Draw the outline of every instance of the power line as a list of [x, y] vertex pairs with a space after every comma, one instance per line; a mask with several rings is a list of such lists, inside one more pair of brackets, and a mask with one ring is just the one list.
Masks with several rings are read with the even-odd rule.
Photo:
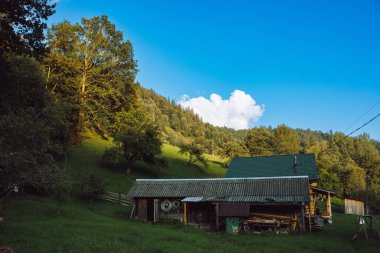
[[358, 128], [351, 132], [347, 135], [338, 141], [334, 143], [329, 147], [324, 150], [323, 150], [317, 154], [320, 154], [327, 151], [342, 141], [347, 138], [354, 133], [358, 131], [373, 121], [378, 117], [380, 116], [380, 113], [378, 113], [378, 114], [362, 125]]
[[378, 101], [370, 108], [362, 115], [349, 126], [344, 132], [345, 133], [354, 125], [358, 122], [365, 116], [374, 108], [380, 103], [380, 100]]
[[346, 136], [348, 136], [352, 135], [354, 133], [359, 130], [373, 121], [378, 117], [380, 116], [380, 113], [378, 114], [374, 117], [368, 121], [358, 128], [353, 131]]

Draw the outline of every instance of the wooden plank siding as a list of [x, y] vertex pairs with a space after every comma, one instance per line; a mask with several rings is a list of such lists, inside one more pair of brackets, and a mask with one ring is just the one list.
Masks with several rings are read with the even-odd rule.
[[136, 218], [142, 220], [147, 220], [147, 199], [137, 199], [137, 213]]
[[345, 204], [345, 214], [363, 215], [364, 215], [364, 204], [362, 201], [358, 201], [349, 199], [346, 199], [344, 200]]

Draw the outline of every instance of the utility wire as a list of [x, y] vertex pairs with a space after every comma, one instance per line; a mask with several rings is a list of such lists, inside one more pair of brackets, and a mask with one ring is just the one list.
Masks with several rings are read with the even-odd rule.
[[362, 125], [338, 141], [332, 144], [332, 145], [318, 153], [318, 155], [327, 151], [342, 141], [347, 138], [354, 133], [358, 131], [373, 121], [378, 117], [380, 116], [380, 113], [378, 113], [378, 114]]
[[374, 108], [380, 103], [380, 100], [378, 101], [370, 108], [362, 115], [349, 126], [344, 132], [345, 133], [353, 126], [358, 122], [365, 116]]

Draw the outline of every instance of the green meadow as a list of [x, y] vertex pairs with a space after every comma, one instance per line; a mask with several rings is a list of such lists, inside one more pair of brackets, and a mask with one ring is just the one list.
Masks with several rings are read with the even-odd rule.
[[[112, 142], [104, 140], [95, 134], [87, 132], [84, 136], [83, 144], [70, 147], [64, 166], [68, 167], [74, 178], [80, 178], [90, 173], [96, 173], [101, 175], [108, 180], [107, 191], [127, 193], [136, 178], [156, 178], [157, 176], [149, 167], [141, 163], [137, 163], [134, 169], [130, 175], [126, 174], [123, 170], [108, 169], [103, 167], [100, 162], [102, 156], [105, 149], [112, 146]], [[193, 164], [189, 166], [187, 164], [188, 157], [178, 152], [179, 148], [165, 143], [162, 148], [163, 155], [168, 161], [168, 167], [161, 170], [158, 177], [163, 178], [206, 178], [225, 177], [226, 169], [223, 165], [223, 160], [219, 157], [210, 155], [206, 155], [208, 162], [206, 167], [200, 163]]]

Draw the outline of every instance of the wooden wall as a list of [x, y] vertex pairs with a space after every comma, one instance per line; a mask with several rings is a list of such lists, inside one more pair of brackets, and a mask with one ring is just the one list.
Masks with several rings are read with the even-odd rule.
[[309, 189], [310, 205], [310, 209], [309, 211], [309, 206], [307, 203], [305, 206], [305, 213], [308, 215], [310, 211], [310, 215], [313, 216], [315, 215], [316, 208], [315, 206], [316, 202], [314, 194], [312, 190], [313, 189]]
[[141, 220], [147, 220], [147, 199], [136, 199], [136, 214], [135, 218]]
[[[192, 202], [187, 203], [186, 214], [186, 224], [203, 229], [217, 229], [222, 227], [222, 224], [225, 217], [220, 216], [216, 217], [217, 213], [215, 203], [207, 202]], [[183, 204], [176, 210], [169, 212], [163, 212], [160, 207], [161, 202], [169, 198], [157, 199], [138, 198], [134, 200], [135, 202], [135, 207], [134, 218], [145, 221], [148, 221], [148, 214], [149, 210], [154, 209], [154, 217], [153, 222], [163, 219], [174, 219], [184, 223], [184, 208]], [[300, 229], [304, 226], [301, 221], [303, 220], [301, 214], [302, 206], [300, 205], [271, 203], [269, 204], [262, 204], [246, 203], [250, 206], [249, 213], [259, 213], [263, 214], [285, 216], [291, 218], [292, 222], [296, 222], [297, 226], [292, 227], [292, 231]], [[178, 200], [173, 198], [168, 199], [172, 201]], [[240, 217], [243, 219], [249, 219], [249, 217]], [[232, 217], [237, 217], [240, 215], [232, 215]]]
[[349, 199], [345, 199], [345, 213], [348, 214], [360, 215], [364, 215], [364, 204], [362, 201], [358, 201]]
[[[135, 201], [135, 209], [133, 217], [136, 219], [146, 221], [149, 219], [154, 222], [164, 219], [174, 219], [183, 222], [183, 205], [180, 199], [172, 198], [152, 199], [154, 198], [137, 198], [133, 201]], [[167, 212], [162, 211], [160, 207], [162, 200], [176, 201], [174, 200], [179, 201], [180, 207]], [[149, 211], [150, 213], [152, 215], [149, 215]], [[152, 214], [153, 211], [153, 216]]]
[[197, 202], [199, 203], [187, 203], [187, 224], [193, 226], [203, 229], [210, 229], [215, 227], [216, 225], [216, 216], [215, 205], [209, 202], [205, 203]]

